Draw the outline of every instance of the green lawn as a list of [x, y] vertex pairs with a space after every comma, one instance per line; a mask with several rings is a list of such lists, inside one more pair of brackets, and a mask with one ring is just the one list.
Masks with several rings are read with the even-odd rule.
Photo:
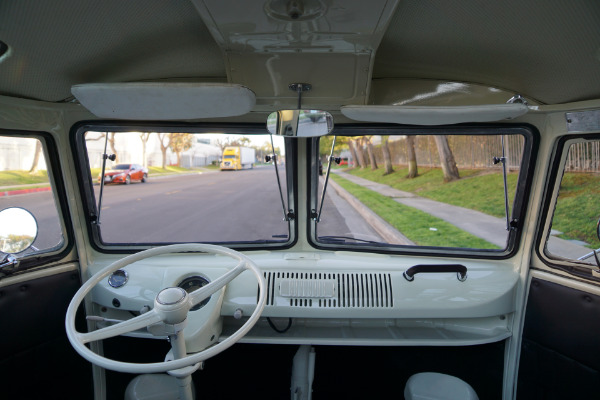
[[5, 186], [37, 184], [39, 183], [41, 184], [49, 182], [48, 176], [46, 170], [41, 170], [32, 175], [27, 171], [0, 171], [0, 186], [4, 187]]
[[422, 246], [455, 247], [485, 249], [498, 249], [498, 247], [482, 239], [468, 233], [447, 222], [422, 211], [401, 204], [388, 197], [379, 194], [369, 189], [362, 187], [334, 174], [330, 177], [374, 212], [416, 244]]
[[557, 237], [565, 239], [572, 239], [584, 241], [594, 248], [600, 248], [600, 242], [596, 235], [596, 224], [600, 215], [600, 175], [589, 173], [565, 173], [562, 180], [553, 222], [552, 228], [564, 233]]
[[[504, 218], [505, 214], [503, 179], [501, 168], [490, 170], [475, 170], [463, 169], [459, 171], [462, 179], [444, 184], [442, 169], [419, 168], [419, 176], [412, 179], [405, 178], [409, 170], [395, 167], [395, 172], [384, 176], [383, 168], [373, 171], [369, 169], [353, 169], [346, 171], [353, 175], [388, 185], [397, 189], [413, 193], [434, 200], [483, 212], [497, 217]], [[518, 177], [518, 173], [509, 173], [507, 177], [509, 198], [509, 204], [512, 204]]]

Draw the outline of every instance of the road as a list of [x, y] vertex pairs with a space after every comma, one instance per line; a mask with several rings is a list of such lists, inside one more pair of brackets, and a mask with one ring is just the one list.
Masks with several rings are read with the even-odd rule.
[[[288, 224], [283, 221], [283, 212], [273, 166], [264, 166], [246, 170], [214, 172], [181, 176], [151, 178], [145, 183], [133, 183], [129, 185], [106, 185], [104, 189], [101, 217], [101, 235], [105, 243], [223, 242], [288, 240]], [[38, 193], [0, 198], [0, 210], [13, 205], [29, 209], [39, 221], [40, 232], [34, 246], [48, 249], [61, 241], [61, 233], [59, 219], [55, 211], [51, 192]], [[323, 221], [319, 226], [319, 235], [351, 235], [352, 231], [356, 232], [356, 224], [368, 226], [356, 212], [336, 196], [333, 190], [329, 189], [323, 212]], [[284, 197], [287, 201], [284, 171], [280, 167], [280, 177], [283, 187]], [[95, 185], [94, 190], [98, 199], [100, 186]], [[377, 240], [377, 236], [368, 236], [372, 240]], [[306, 203], [300, 200], [302, 206]]]

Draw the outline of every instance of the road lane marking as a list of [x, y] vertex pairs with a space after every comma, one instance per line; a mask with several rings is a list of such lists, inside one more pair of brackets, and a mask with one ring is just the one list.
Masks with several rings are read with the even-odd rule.
[[169, 195], [181, 192], [181, 190], [177, 190], [175, 191], [164, 193], [167, 195]]

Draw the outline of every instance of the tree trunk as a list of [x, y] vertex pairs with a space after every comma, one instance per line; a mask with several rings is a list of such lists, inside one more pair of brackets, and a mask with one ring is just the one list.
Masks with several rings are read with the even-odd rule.
[[353, 167], [357, 167], [358, 165], [358, 156], [355, 147], [354, 141], [351, 139], [348, 140], [348, 145], [352, 156], [353, 162], [354, 163]]
[[385, 171], [384, 175], [386, 175], [390, 174], [394, 172], [392, 165], [391, 155], [390, 152], [389, 148], [388, 143], [389, 136], [382, 136], [382, 149], [384, 161], [385, 169]]
[[177, 166], [180, 167], [181, 167], [181, 152], [178, 152], [176, 153], [177, 157]]
[[415, 146], [415, 136], [411, 135], [406, 135], [406, 145], [408, 165], [408, 171], [407, 178], [411, 179], [418, 176], [418, 169], [416, 157]]
[[440, 161], [444, 176], [444, 181], [448, 182], [456, 180], [460, 178], [458, 169], [452, 152], [449, 145], [448, 141], [447, 136], [443, 135], [436, 135], [434, 136], [440, 157]]
[[41, 141], [37, 139], [36, 144], [35, 151], [33, 160], [32, 165], [29, 171], [30, 174], [35, 174], [38, 170], [38, 165], [40, 157], [42, 152], [42, 148]]
[[115, 137], [116, 133], [114, 132], [109, 132], [108, 142], [109, 142], [111, 149], [112, 153], [115, 155], [115, 159], [114, 162], [118, 164], [119, 160], [118, 154], [116, 148]]
[[147, 159], [147, 141], [149, 140], [150, 134], [151, 133], [145, 132], [147, 133], [142, 133], [140, 134], [140, 138], [142, 142], [142, 154], [143, 160], [142, 164], [144, 168], [148, 166]]
[[371, 141], [371, 138], [364, 138], [365, 142], [366, 140], [367, 149], [369, 160], [371, 167], [372, 170], [376, 170], [378, 168], [376, 160], [374, 154], [373, 145]]
[[[162, 155], [162, 168], [166, 170], [166, 165], [167, 151], [170, 146], [171, 142], [170, 135], [165, 133], [164, 134], [158, 133], [157, 134], [159, 137], [159, 141], [161, 149]], [[167, 143], [165, 145], [164, 140], [164, 139], [168, 139]]]
[[354, 141], [353, 139], [355, 150], [355, 154], [356, 152], [358, 166], [362, 169], [366, 167], [366, 164], [364, 156], [364, 152], [362, 146], [362, 140], [360, 139], [355, 139]]

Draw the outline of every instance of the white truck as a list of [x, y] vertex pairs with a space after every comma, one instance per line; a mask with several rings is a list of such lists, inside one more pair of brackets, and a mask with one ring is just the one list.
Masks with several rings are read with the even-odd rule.
[[247, 168], [253, 168], [256, 158], [255, 149], [253, 148], [238, 146], [228, 146], [223, 150], [223, 154], [220, 166], [220, 170], [239, 170]]

